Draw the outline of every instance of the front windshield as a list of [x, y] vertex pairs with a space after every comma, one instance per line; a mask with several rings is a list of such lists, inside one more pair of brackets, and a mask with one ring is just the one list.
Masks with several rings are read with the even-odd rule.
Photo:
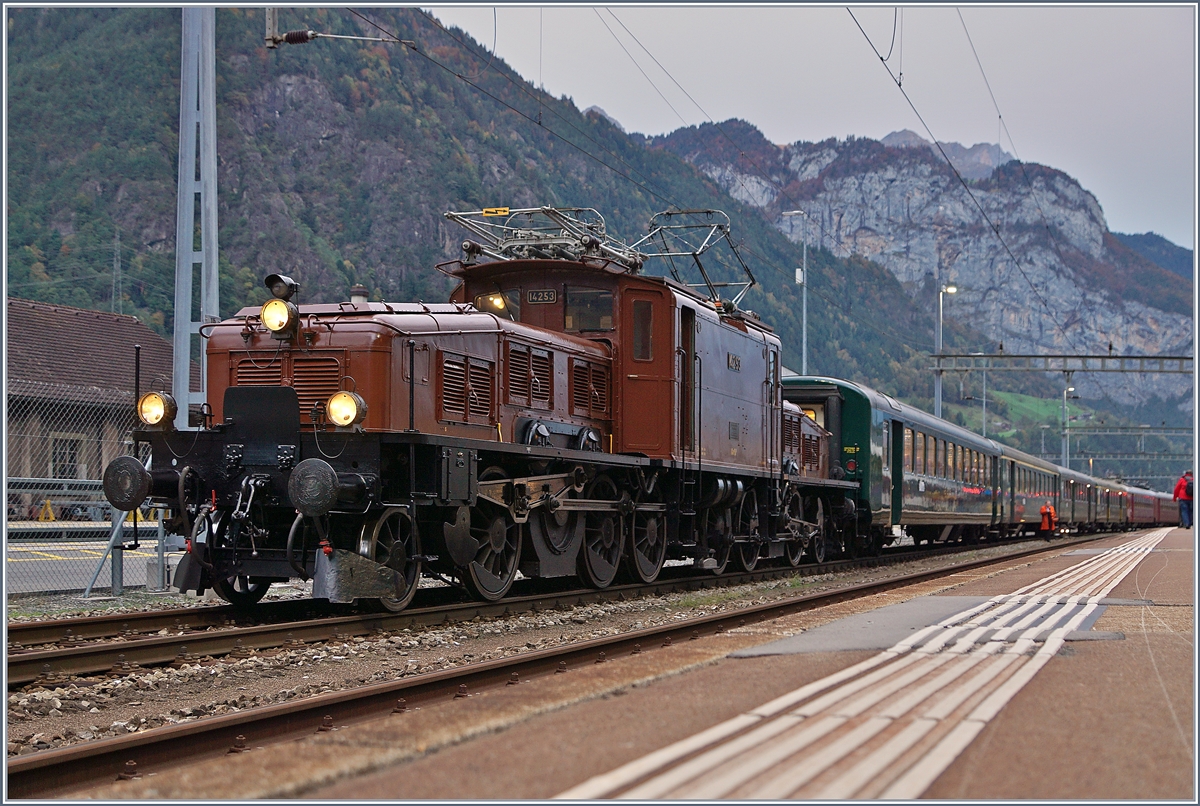
[[474, 302], [475, 308], [482, 312], [491, 313], [508, 318], [514, 321], [520, 321], [520, 291], [516, 288], [487, 294], [476, 295]]
[[605, 331], [613, 329], [613, 295], [611, 291], [596, 289], [567, 287], [564, 310], [564, 329], [568, 331]]

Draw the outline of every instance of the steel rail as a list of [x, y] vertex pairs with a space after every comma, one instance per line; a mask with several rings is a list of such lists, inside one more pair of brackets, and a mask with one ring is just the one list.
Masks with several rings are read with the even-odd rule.
[[[273, 603], [267, 613], [246, 613], [227, 606], [66, 620], [10, 631], [10, 640], [19, 637], [25, 646], [56, 643], [58, 648], [23, 651], [10, 648], [6, 659], [9, 686], [76, 675], [103, 673], [128, 674], [131, 670], [118, 664], [149, 666], [170, 663], [185, 655], [193, 659], [326, 641], [381, 632], [494, 617], [513, 612], [527, 612], [705, 588], [727, 587], [794, 575], [812, 575], [897, 564], [912, 560], [967, 552], [971, 548], [955, 545], [907, 552], [886, 552], [878, 556], [830, 561], [819, 565], [761, 567], [755, 571], [714, 575], [707, 573], [662, 577], [654, 583], [614, 585], [601, 590], [574, 588], [507, 597], [494, 603], [472, 601], [405, 609], [400, 613], [373, 612], [310, 618], [298, 618], [323, 606], [310, 599]], [[113, 639], [120, 635], [122, 639], [83, 644], [86, 639]], [[265, 623], [234, 625], [249, 618]], [[197, 614], [204, 616], [198, 628], [193, 623]], [[156, 634], [164, 628], [172, 632], [166, 635]]]
[[385, 716], [404, 698], [407, 706], [438, 703], [451, 697], [464, 685], [475, 690], [505, 685], [516, 672], [523, 680], [597, 662], [602, 651], [610, 661], [619, 655], [721, 632], [727, 626], [770, 620], [793, 613], [974, 569], [1015, 561], [1110, 536], [1094, 535], [1001, 556], [965, 562], [868, 583], [766, 603], [576, 643], [360, 687], [93, 742], [34, 753], [7, 760], [8, 795], [12, 798], [44, 798], [57, 796], [113, 780], [133, 761], [139, 774], [169, 769], [173, 765], [226, 754], [241, 736], [253, 746], [299, 738], [317, 731], [330, 720], [340, 726]]

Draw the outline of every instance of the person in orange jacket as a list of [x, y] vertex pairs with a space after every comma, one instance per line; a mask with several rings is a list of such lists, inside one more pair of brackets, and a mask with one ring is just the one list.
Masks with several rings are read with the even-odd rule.
[[1049, 541], [1056, 531], [1058, 523], [1057, 515], [1054, 506], [1050, 500], [1046, 500], [1040, 510], [1041, 520], [1039, 531], [1044, 540]]

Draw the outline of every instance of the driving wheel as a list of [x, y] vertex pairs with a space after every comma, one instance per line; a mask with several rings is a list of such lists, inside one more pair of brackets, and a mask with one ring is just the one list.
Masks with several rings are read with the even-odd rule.
[[269, 582], [259, 581], [247, 575], [235, 575], [213, 580], [212, 587], [219, 597], [237, 608], [249, 608], [261, 600], [267, 592], [270, 586]]
[[[470, 513], [470, 534], [477, 546], [475, 557], [467, 564], [461, 580], [475, 597], [485, 601], [495, 601], [503, 597], [510, 589], [517, 573], [521, 547], [521, 525], [513, 521], [507, 510], [480, 500]], [[504, 471], [495, 466], [480, 472], [479, 481], [491, 481], [506, 478]]]
[[793, 492], [787, 499], [785, 510], [788, 526], [789, 538], [785, 544], [785, 554], [788, 564], [794, 568], [802, 564], [805, 551], [805, 546], [797, 529], [792, 524], [803, 519], [802, 503], [799, 493]]
[[728, 566], [733, 546], [731, 525], [730, 521], [731, 513], [729, 509], [707, 509], [704, 513], [701, 529], [707, 546], [715, 550], [713, 556], [716, 566], [710, 570], [716, 575], [724, 573]]
[[810, 538], [810, 551], [814, 562], [818, 564], [824, 563], [826, 559], [826, 524], [822, 499], [816, 498], [815, 516], [816, 530]]
[[399, 573], [403, 579], [405, 593], [398, 597], [382, 597], [376, 601], [382, 608], [391, 612], [399, 612], [409, 605], [413, 599], [421, 577], [421, 562], [412, 558], [420, 555], [418, 537], [406, 510], [398, 506], [386, 510], [375, 522], [364, 525], [359, 546], [360, 554]]
[[739, 507], [736, 534], [742, 537], [750, 537], [749, 541], [736, 543], [736, 557], [738, 566], [745, 571], [753, 571], [757, 565], [762, 546], [758, 539], [760, 533], [759, 526], [759, 515], [756, 492], [750, 489], [744, 496]]
[[[605, 588], [612, 583], [617, 573], [622, 552], [623, 534], [623, 520], [615, 510], [585, 512], [584, 544], [580, 552], [579, 563], [580, 576], [589, 585], [596, 588]], [[617, 486], [610, 477], [603, 475], [596, 477], [585, 489], [583, 498], [591, 500], [615, 501], [620, 498]]]
[[630, 550], [626, 557], [626, 563], [634, 578], [644, 583], [650, 583], [656, 580], [664, 564], [666, 557], [666, 546], [665, 523], [660, 512], [634, 512], [633, 517], [633, 525], [630, 537]]

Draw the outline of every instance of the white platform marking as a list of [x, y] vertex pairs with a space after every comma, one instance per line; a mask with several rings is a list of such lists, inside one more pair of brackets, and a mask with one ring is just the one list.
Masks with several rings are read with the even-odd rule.
[[585, 782], [557, 796], [561, 799], [628, 798], [708, 798], [851, 797], [916, 798], [941, 775], [987, 724], [1060, 649], [1067, 635], [1084, 623], [1104, 598], [1171, 530], [1160, 529], [1093, 556], [1010, 594], [1001, 595], [918, 631], [884, 652], [777, 698], [744, 714]]

